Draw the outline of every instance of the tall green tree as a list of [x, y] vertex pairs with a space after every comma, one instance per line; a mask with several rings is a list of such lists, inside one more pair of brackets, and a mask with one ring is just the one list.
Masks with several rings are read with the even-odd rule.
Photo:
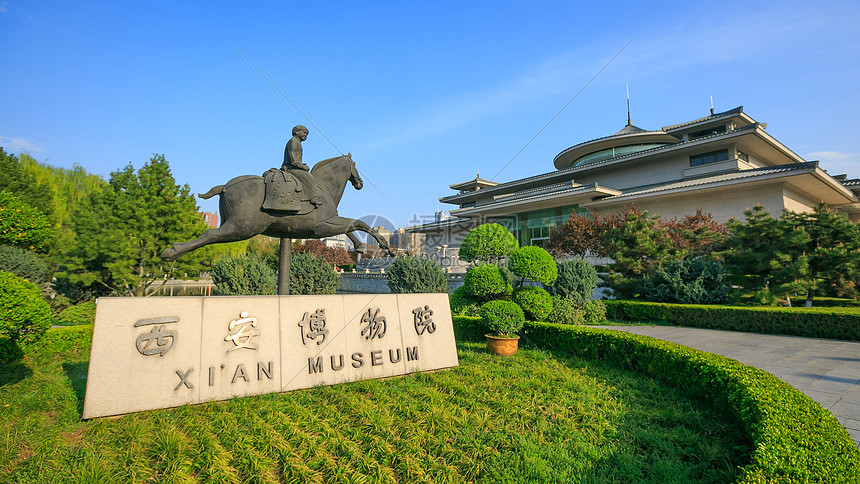
[[112, 173], [107, 186], [102, 190], [96, 191], [79, 203], [71, 218], [71, 228], [75, 235], [75, 244], [62, 258], [62, 267], [57, 277], [107, 293], [144, 296], [150, 286], [161, 284], [169, 278], [196, 275], [201, 268], [198, 254], [193, 254], [175, 262], [163, 262], [158, 255], [173, 242], [192, 239], [200, 235], [206, 228], [200, 216], [193, 196], [188, 185], [178, 186], [170, 171], [168, 162], [163, 155], [154, 155], [137, 173], [131, 164]]
[[35, 208], [40, 212], [50, 218], [53, 214], [54, 203], [54, 192], [49, 182], [34, 175], [31, 170], [25, 169], [18, 157], [13, 154], [7, 154], [0, 146], [0, 190], [12, 193], [24, 203]]
[[784, 212], [783, 217], [788, 225], [796, 230], [802, 230], [807, 236], [805, 243], [794, 248], [795, 256], [804, 256], [808, 262], [808, 287], [805, 306], [811, 307], [816, 294], [827, 287], [837, 287], [855, 292], [852, 282], [860, 280], [860, 226], [849, 221], [847, 216], [838, 214], [828, 209], [824, 203], [820, 203], [809, 213]]
[[661, 226], [659, 216], [649, 216], [648, 212], [631, 207], [616, 216], [623, 217], [623, 223], [614, 223], [606, 233], [605, 238], [610, 254], [614, 261], [609, 267], [609, 274], [604, 277], [608, 285], [616, 295], [623, 297], [635, 297], [639, 292], [639, 288], [642, 278], [654, 268], [672, 259], [676, 254], [667, 230]]
[[729, 249], [725, 254], [725, 261], [730, 265], [737, 283], [742, 287], [757, 294], [763, 301], [773, 296], [784, 296], [790, 305], [790, 296], [794, 293], [805, 294], [808, 283], [808, 260], [805, 254], [797, 249], [808, 243], [808, 235], [802, 230], [788, 224], [783, 218], [775, 219], [759, 204], [745, 211], [746, 224], [732, 218], [727, 224], [732, 236], [728, 242]]
[[49, 244], [53, 236], [50, 223], [47, 217], [40, 211], [23, 202], [20, 198], [7, 191], [0, 191], [0, 245], [7, 245], [32, 250], [38, 250]]

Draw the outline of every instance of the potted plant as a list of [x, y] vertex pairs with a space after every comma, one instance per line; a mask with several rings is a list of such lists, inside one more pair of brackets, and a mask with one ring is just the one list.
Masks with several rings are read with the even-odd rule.
[[502, 356], [511, 356], [517, 352], [519, 338], [516, 334], [523, 326], [525, 319], [523, 311], [520, 306], [511, 301], [499, 300], [486, 302], [480, 309], [480, 314], [483, 324], [493, 332], [485, 335], [487, 342], [487, 348], [490, 353]]

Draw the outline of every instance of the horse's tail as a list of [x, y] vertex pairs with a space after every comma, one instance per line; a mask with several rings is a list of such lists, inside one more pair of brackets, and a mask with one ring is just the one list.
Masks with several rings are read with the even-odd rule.
[[198, 198], [199, 197], [203, 199], [208, 199], [216, 195], [219, 195], [224, 191], [225, 185], [219, 185], [210, 189], [207, 193], [203, 194], [198, 194]]

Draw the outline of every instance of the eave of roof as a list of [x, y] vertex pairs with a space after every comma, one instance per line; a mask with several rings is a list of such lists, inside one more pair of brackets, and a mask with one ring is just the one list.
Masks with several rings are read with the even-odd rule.
[[414, 233], [438, 231], [443, 230], [449, 227], [459, 225], [469, 225], [474, 224], [474, 220], [469, 218], [450, 218], [441, 221], [407, 227], [403, 230], [408, 233]]
[[600, 186], [596, 184], [581, 185], [548, 193], [543, 192], [527, 196], [529, 191], [525, 191], [520, 195], [510, 199], [506, 197], [496, 201], [476, 206], [459, 209], [451, 212], [459, 217], [486, 214], [519, 206], [522, 211], [529, 205], [540, 204], [546, 204], [563, 200], [569, 203], [580, 203], [591, 200], [596, 197], [619, 195], [622, 191]]
[[[679, 124], [662, 127], [662, 130], [666, 132], [676, 130], [680, 128], [687, 128], [697, 124], [702, 124], [722, 118], [735, 116], [743, 114], [743, 106], [740, 106], [731, 110], [714, 114], [694, 120]], [[745, 117], [750, 119], [751, 122], [755, 122], [748, 116], [744, 115]]]
[[453, 190], [463, 190], [463, 189], [478, 185], [479, 186], [485, 186], [490, 187], [495, 186], [500, 183], [478, 177], [477, 178], [460, 183], [448, 186]]
[[802, 162], [785, 165], [780, 165], [736, 172], [688, 180], [684, 180], [655, 187], [641, 190], [632, 190], [619, 195], [608, 197], [582, 204], [583, 207], [593, 207], [643, 198], [665, 195], [696, 189], [701, 189], [729, 185], [804, 175], [810, 175], [826, 185], [831, 190], [844, 199], [843, 203], [858, 202], [857, 197], [840, 183], [818, 167], [818, 162]]

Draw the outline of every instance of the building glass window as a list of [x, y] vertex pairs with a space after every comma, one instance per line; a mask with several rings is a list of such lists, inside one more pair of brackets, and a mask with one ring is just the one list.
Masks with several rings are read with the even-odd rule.
[[736, 153], [738, 154], [738, 158], [745, 162], [749, 162], [749, 157], [746, 153], [739, 151]]
[[690, 157], [690, 166], [693, 167], [720, 162], [728, 160], [728, 150], [721, 150], [712, 152], [694, 155]]
[[532, 245], [543, 246], [548, 242], [552, 228], [565, 223], [573, 214], [578, 213], [589, 214], [586, 210], [576, 205], [571, 205], [529, 212], [518, 213], [513, 224], [513, 229], [508, 228], [516, 238], [521, 246], [527, 246]]

